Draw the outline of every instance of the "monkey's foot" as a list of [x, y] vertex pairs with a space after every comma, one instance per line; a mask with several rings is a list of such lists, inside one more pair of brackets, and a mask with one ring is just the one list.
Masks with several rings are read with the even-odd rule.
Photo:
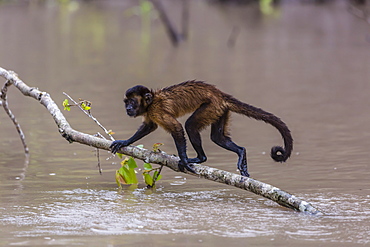
[[248, 172], [246, 157], [244, 155], [240, 157], [237, 164], [237, 168], [238, 168], [242, 176], [250, 177], [248, 176], [250, 176]]
[[197, 174], [197, 173], [193, 168], [189, 166], [189, 164], [184, 165], [180, 163], [179, 164], [178, 166], [180, 171], [185, 172], [185, 169], [192, 173]]

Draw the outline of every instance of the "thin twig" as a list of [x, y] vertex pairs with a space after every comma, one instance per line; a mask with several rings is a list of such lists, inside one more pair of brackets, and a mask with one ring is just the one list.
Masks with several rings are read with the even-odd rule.
[[[24, 148], [24, 151], [26, 156], [26, 160], [30, 159], [29, 158], [29, 149], [26, 143], [24, 132], [23, 132], [21, 127], [14, 115], [10, 109], [8, 105], [7, 96], [7, 88], [13, 84], [11, 80], [7, 80], [3, 86], [1, 90], [0, 96], [2, 104], [1, 102], [1, 104], [7, 114], [13, 122], [19, 135]], [[28, 161], [26, 161], [27, 163], [28, 165]]]
[[100, 160], [100, 153], [98, 148], [96, 148], [96, 154], [98, 162], [98, 169], [101, 176], [102, 174], [102, 172]]
[[[100, 175], [102, 175], [102, 171], [100, 159], [100, 153], [98, 148], [96, 148], [95, 152], [97, 157], [98, 163], [98, 168]], [[93, 136], [101, 137], [101, 138], [106, 140], [106, 138], [98, 132]]]
[[155, 183], [156, 183], [159, 176], [162, 170], [163, 166], [164, 165], [160, 165], [160, 167], [158, 168], [154, 168], [151, 170], [149, 171], [153, 171], [158, 170], [158, 173], [154, 176], [153, 174], [153, 181], [152, 185], [149, 185], [148, 183], [147, 187], [148, 189], [151, 188], [155, 187]]
[[78, 106], [81, 111], [82, 111], [95, 122], [98, 126], [102, 128], [107, 135], [109, 136], [112, 141], [114, 141], [115, 140], [108, 130], [92, 115], [89, 111], [85, 110], [71, 97], [66, 93], [64, 91], [63, 94], [69, 98], [76, 106]]

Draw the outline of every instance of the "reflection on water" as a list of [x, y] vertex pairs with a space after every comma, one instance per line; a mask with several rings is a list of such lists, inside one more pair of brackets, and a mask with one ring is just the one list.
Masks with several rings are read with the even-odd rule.
[[[24, 81], [50, 93], [56, 102], [64, 101], [63, 90], [75, 98], [83, 98], [93, 102], [92, 112], [107, 129], [114, 129], [116, 139], [127, 138], [137, 129], [141, 119], [130, 119], [123, 114], [122, 93], [134, 83], [156, 88], [191, 79], [205, 80], [242, 100], [276, 114], [284, 120], [292, 130], [295, 145], [292, 157], [284, 164], [274, 163], [267, 154], [272, 146], [282, 144], [277, 131], [264, 123], [233, 115], [232, 131], [235, 142], [248, 148], [249, 167], [252, 177], [267, 182], [298, 196], [324, 211], [326, 216], [314, 217], [294, 212], [253, 194], [170, 171], [166, 169], [156, 191], [142, 189], [142, 182], [137, 189], [130, 187], [117, 192], [113, 174], [119, 165], [118, 159], [106, 159], [111, 155], [101, 151], [103, 174], [98, 173], [93, 149], [77, 144], [68, 144], [59, 134], [50, 116], [39, 104], [22, 96], [11, 87], [9, 94], [9, 104], [24, 129], [31, 154], [30, 166], [24, 167], [22, 148], [15, 131], [8, 118], [0, 113], [0, 245], [21, 245], [152, 246], [219, 246], [248, 244], [258, 246], [352, 246], [369, 244], [370, 220], [369, 160], [370, 132], [369, 96], [370, 60], [368, 36], [369, 24], [347, 12], [347, 1], [329, 1], [323, 4], [315, 4], [311, 1], [285, 1], [271, 9], [256, 4], [238, 5], [216, 4], [212, 1], [190, 1], [189, 38], [175, 48], [166, 35], [164, 27], [152, 9], [145, 16], [135, 13], [141, 1], [0, 1], [0, 66], [16, 71]], [[235, 172], [236, 155], [219, 148], [209, 140], [209, 130], [205, 130], [203, 142], [208, 158], [207, 165]], [[93, 123], [79, 112], [73, 111], [64, 113], [74, 128], [89, 133], [100, 131]], [[172, 138], [161, 129], [139, 142], [147, 147], [157, 142], [165, 143], [163, 151], [176, 154]], [[163, 1], [174, 26], [179, 27], [183, 1]]]

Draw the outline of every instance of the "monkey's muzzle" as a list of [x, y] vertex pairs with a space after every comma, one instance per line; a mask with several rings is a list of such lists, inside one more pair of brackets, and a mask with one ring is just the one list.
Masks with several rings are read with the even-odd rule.
[[131, 117], [135, 117], [136, 115], [136, 111], [132, 109], [127, 109], [126, 111], [127, 115]]

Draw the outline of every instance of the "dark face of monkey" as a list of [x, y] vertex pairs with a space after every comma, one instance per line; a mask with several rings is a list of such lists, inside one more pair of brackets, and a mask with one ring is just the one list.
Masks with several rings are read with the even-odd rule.
[[145, 86], [138, 85], [127, 90], [126, 93], [126, 98], [124, 99], [127, 115], [131, 117], [135, 117], [139, 116], [143, 114], [147, 111], [147, 107], [152, 103], [153, 99], [153, 95], [148, 88], [144, 87]]
[[125, 106], [127, 115], [131, 117], [135, 117], [138, 116], [138, 112], [139, 112], [140, 105], [136, 97], [132, 98], [128, 98], [124, 99]]

